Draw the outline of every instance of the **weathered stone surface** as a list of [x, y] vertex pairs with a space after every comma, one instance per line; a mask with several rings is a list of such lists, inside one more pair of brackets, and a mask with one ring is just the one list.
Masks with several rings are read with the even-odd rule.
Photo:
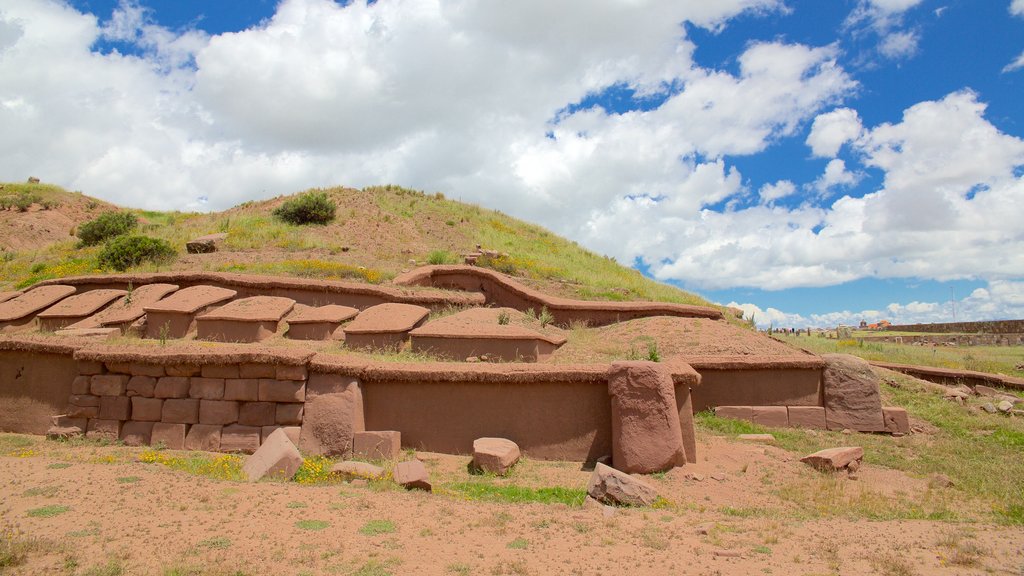
[[100, 396], [99, 419], [128, 421], [131, 411], [131, 400], [126, 396]]
[[141, 446], [150, 444], [154, 422], [148, 422], [130, 421], [123, 424], [119, 438], [127, 445], [132, 446]]
[[612, 441], [613, 461], [619, 469], [628, 473], [650, 473], [662, 471], [685, 464], [686, 459], [675, 396], [675, 387], [669, 370], [663, 365], [652, 362], [616, 362], [611, 365], [608, 374], [608, 390], [611, 397], [612, 419]]
[[261, 429], [258, 427], [244, 426], [235, 424], [223, 427], [221, 435], [221, 451], [228, 452], [237, 452], [252, 453], [259, 448]]
[[789, 427], [788, 412], [787, 407], [783, 406], [752, 406], [752, 422], [763, 426], [774, 427]]
[[146, 421], [153, 422], [160, 421], [162, 417], [162, 408], [164, 400], [156, 398], [149, 398], [141, 396], [136, 396], [131, 398], [132, 407], [131, 409], [132, 419], [138, 421]]
[[909, 434], [911, 430], [909, 421], [909, 417], [905, 409], [896, 407], [883, 407], [883, 417], [885, 424], [886, 432], [891, 433]]
[[976, 385], [974, 389], [975, 393], [981, 396], [996, 397], [1002, 394], [1000, 391], [988, 386], [982, 385]]
[[305, 381], [308, 376], [306, 365], [277, 365], [275, 369], [275, 378], [279, 380]]
[[178, 377], [187, 377], [201, 375], [201, 367], [196, 365], [178, 364], [176, 365], [169, 365], [165, 367], [165, 369], [167, 376]]
[[715, 415], [722, 418], [738, 419], [739, 420], [752, 421], [753, 415], [752, 407], [748, 406], [718, 406], [714, 408]]
[[91, 379], [90, 390], [93, 395], [100, 396], [120, 396], [125, 394], [126, 390], [126, 386], [129, 379], [129, 375], [115, 374], [92, 375]]
[[138, 396], [149, 397], [153, 397], [156, 385], [156, 378], [149, 376], [137, 375], [131, 377], [127, 383], [126, 394], [131, 397]]
[[863, 459], [864, 451], [862, 447], [836, 447], [822, 450], [804, 457], [799, 460], [809, 465], [823, 471], [833, 471], [845, 468], [852, 462], [856, 461], [859, 463]]
[[[299, 448], [303, 453], [325, 455], [346, 456], [351, 453], [354, 434], [365, 429], [363, 411], [362, 390], [357, 380], [347, 379], [341, 392], [330, 392], [315, 395], [305, 403]], [[340, 389], [329, 386], [329, 390]]]
[[251, 426], [267, 426], [276, 424], [276, 414], [278, 404], [270, 402], [246, 402], [241, 404], [238, 414], [238, 423]]
[[88, 395], [91, 391], [91, 378], [86, 375], [79, 375], [73, 380], [70, 393], [78, 395]]
[[52, 427], [67, 428], [80, 428], [82, 433], [86, 432], [88, 423], [86, 418], [74, 417], [67, 415], [57, 415], [50, 418]]
[[225, 388], [225, 380], [221, 378], [204, 377], [192, 377], [190, 380], [189, 397], [210, 400], [223, 400]]
[[344, 479], [349, 480], [359, 478], [371, 480], [377, 480], [384, 476], [384, 469], [378, 466], [364, 462], [352, 461], [343, 461], [335, 464], [329, 473], [333, 476], [339, 476]]
[[257, 401], [259, 398], [259, 380], [254, 378], [243, 378], [239, 379], [225, 379], [224, 400], [251, 401]]
[[176, 423], [158, 422], [153, 425], [151, 437], [151, 444], [156, 445], [161, 444], [168, 449], [179, 450], [183, 448], [188, 426], [185, 424]]
[[826, 411], [826, 425], [829, 430], [849, 429], [864, 432], [885, 432], [885, 426], [882, 415], [882, 408], [877, 377], [868, 363], [864, 360], [851, 355], [837, 354], [823, 355], [826, 365], [823, 375], [824, 393], [824, 403]]
[[243, 364], [239, 366], [239, 374], [236, 376], [244, 379], [275, 378], [276, 372], [276, 367], [272, 364]]
[[996, 407], [999, 412], [1006, 413], [1008, 414], [1013, 408], [1014, 404], [1006, 400], [1002, 400], [996, 404]]
[[189, 378], [185, 377], [168, 376], [159, 378], [154, 389], [154, 396], [158, 398], [175, 398], [179, 399], [188, 397], [190, 387]]
[[503, 476], [517, 463], [521, 455], [520, 447], [514, 442], [509, 439], [484, 437], [473, 441], [473, 463], [476, 468], [485, 472]]
[[221, 440], [222, 426], [217, 425], [199, 424], [191, 426], [185, 438], [184, 447], [187, 450], [191, 450], [215, 452], [221, 450]]
[[122, 422], [118, 420], [109, 420], [93, 418], [88, 421], [86, 437], [92, 439], [96, 439], [119, 440]]
[[588, 483], [588, 494], [595, 499], [603, 503], [636, 506], [648, 506], [653, 504], [658, 496], [656, 489], [646, 482], [603, 464], [597, 463]]
[[395, 460], [401, 455], [401, 436], [399, 431], [356, 431], [353, 435], [353, 456], [373, 460]]
[[826, 429], [825, 407], [820, 406], [788, 406], [788, 411], [789, 427], [822, 430]]
[[296, 473], [303, 461], [302, 456], [283, 430], [276, 430], [266, 440], [245, 462], [242, 469], [251, 483], [267, 476], [271, 476], [289, 479]]
[[78, 418], [97, 418], [99, 413], [99, 406], [81, 406], [70, 404], [66, 410], [68, 416]]
[[303, 421], [304, 405], [296, 403], [276, 403], [275, 423], [279, 425], [285, 425], [290, 426], [297, 425], [301, 425]]
[[105, 369], [103, 362], [89, 361], [78, 361], [77, 363], [78, 373], [82, 375], [91, 375], [102, 374]]
[[281, 426], [275, 425], [273, 426], [265, 426], [261, 427], [261, 443], [266, 440], [267, 437], [275, 431], [279, 429], [284, 430], [289, 439], [297, 446], [299, 445], [301, 428], [297, 426]]
[[280, 402], [303, 402], [305, 399], [305, 382], [294, 380], [260, 379], [259, 386], [258, 401]]
[[82, 407], [99, 407], [100, 403], [100, 396], [88, 395], [82, 395], [72, 394], [69, 398], [69, 404]]
[[408, 489], [418, 489], [428, 491], [432, 491], [432, 486], [429, 480], [429, 474], [421, 461], [417, 460], [411, 460], [396, 464], [392, 473], [396, 483]]
[[240, 367], [236, 364], [222, 365], [211, 364], [201, 366], [201, 375], [205, 378], [218, 378], [222, 379], [229, 378], [240, 378]]
[[209, 400], [199, 400], [199, 422], [203, 424], [216, 425], [226, 425], [238, 422], [239, 418], [239, 403], [235, 401]]
[[227, 238], [227, 233], [215, 233], [198, 237], [191, 240], [186, 243], [186, 251], [191, 254], [200, 254], [216, 252]]
[[161, 420], [166, 423], [194, 424], [199, 422], [199, 406], [200, 400], [186, 398], [184, 399], [166, 399], [163, 404]]

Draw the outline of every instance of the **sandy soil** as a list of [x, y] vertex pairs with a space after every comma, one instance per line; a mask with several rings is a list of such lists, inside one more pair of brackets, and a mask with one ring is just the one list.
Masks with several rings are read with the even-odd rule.
[[[575, 508], [560, 504], [507, 504], [464, 500], [446, 488], [452, 482], [469, 481], [468, 457], [420, 453], [438, 490], [434, 493], [406, 492], [389, 484], [308, 486], [277, 482], [249, 484], [206, 478], [135, 461], [140, 449], [67, 445], [30, 436], [33, 446], [7, 449], [0, 459], [0, 515], [4, 526], [40, 543], [24, 565], [10, 569], [10, 574], [86, 574], [91, 567], [122, 566], [125, 574], [441, 574], [711, 574], [1020, 574], [1024, 566], [1024, 528], [968, 523], [894, 519], [871, 521], [865, 517], [889, 518], [902, 504], [926, 507], [937, 499], [956, 503], [956, 489], [929, 488], [927, 481], [866, 464], [855, 479], [820, 474], [799, 463], [794, 454], [775, 448], [700, 435], [701, 462], [649, 479], [671, 504], [661, 508], [633, 509]], [[496, 484], [584, 488], [588, 474], [578, 463], [527, 461], [516, 467], [510, 480], [489, 480]], [[57, 504], [70, 510], [50, 517], [31, 516], [28, 511]], [[328, 523], [320, 530], [304, 530], [298, 523], [314, 519]], [[972, 503], [963, 503], [958, 512], [970, 518]], [[366, 527], [383, 526], [377, 535]]]

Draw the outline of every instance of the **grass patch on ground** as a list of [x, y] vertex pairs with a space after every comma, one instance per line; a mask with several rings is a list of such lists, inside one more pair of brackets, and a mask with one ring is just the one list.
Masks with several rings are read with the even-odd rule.
[[329, 522], [321, 520], [301, 520], [294, 523], [296, 527], [303, 530], [314, 531], [319, 531], [325, 529], [330, 526]]
[[138, 461], [144, 463], [159, 464], [175, 470], [179, 470], [191, 474], [220, 480], [245, 481], [245, 476], [241, 469], [243, 462], [242, 458], [236, 455], [227, 454], [218, 456], [212, 456], [201, 453], [189, 453], [181, 456], [163, 451], [152, 449], [145, 449], [138, 455]]
[[25, 563], [31, 555], [45, 555], [60, 552], [63, 548], [60, 544], [52, 541], [27, 535], [9, 526], [4, 526], [0, 531], [0, 572], [5, 572], [9, 569], [18, 567]]
[[368, 536], [376, 536], [376, 535], [392, 533], [396, 531], [396, 526], [391, 520], [370, 520], [359, 529], [360, 534]]
[[445, 483], [441, 487], [441, 491], [462, 499], [489, 502], [500, 502], [517, 503], [534, 502], [548, 504], [562, 503], [576, 508], [582, 506], [587, 494], [584, 488], [552, 487], [532, 488], [513, 485], [499, 485], [484, 481], [462, 481]]
[[214, 271], [227, 272], [245, 272], [261, 274], [271, 274], [330, 280], [359, 280], [374, 284], [378, 284], [391, 279], [392, 275], [378, 270], [336, 262], [314, 259], [301, 259], [272, 262], [238, 263], [219, 266]]
[[27, 512], [27, 516], [45, 518], [54, 517], [72, 510], [70, 507], [62, 505], [49, 505], [43, 507], [31, 509]]

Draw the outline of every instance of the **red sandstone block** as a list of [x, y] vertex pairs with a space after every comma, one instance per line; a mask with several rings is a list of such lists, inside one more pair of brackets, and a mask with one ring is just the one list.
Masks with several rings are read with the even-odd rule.
[[789, 427], [788, 414], [787, 406], [756, 406], [752, 408], [752, 421], [756, 424], [773, 427]]
[[267, 426], [276, 424], [276, 410], [277, 404], [272, 402], [246, 402], [241, 404], [238, 416], [238, 423], [243, 425], [254, 426]]
[[140, 396], [131, 397], [132, 408], [131, 409], [132, 419], [138, 421], [148, 421], [153, 422], [161, 420], [162, 416], [163, 399], [151, 398]]
[[68, 416], [76, 418], [97, 418], [99, 413], [99, 406], [83, 406], [69, 405], [66, 411]]
[[275, 379], [282, 380], [305, 381], [307, 378], [307, 370], [305, 365], [276, 365]]
[[153, 397], [157, 381], [156, 377], [141, 375], [137, 375], [131, 377], [127, 385], [127, 396], [136, 396]]
[[883, 418], [885, 425], [885, 431], [889, 433], [895, 433], [910, 434], [910, 429], [909, 416], [905, 409], [897, 407], [883, 407]]
[[130, 376], [119, 374], [105, 374], [101, 375], [91, 375], [90, 390], [93, 395], [100, 396], [120, 396], [125, 394], [127, 382]]
[[166, 423], [193, 424], [198, 423], [199, 419], [199, 408], [200, 400], [196, 399], [168, 399], [164, 401], [161, 420]]
[[273, 426], [265, 426], [261, 428], [261, 444], [271, 434], [278, 429], [284, 429], [287, 436], [292, 442], [293, 444], [298, 445], [301, 432], [301, 427], [297, 426], [281, 426], [275, 425]]
[[187, 398], [189, 393], [190, 386], [188, 377], [169, 377], [162, 377], [158, 379], [154, 391], [154, 396], [158, 398]]
[[307, 383], [305, 401], [309, 401], [318, 396], [324, 394], [345, 393], [354, 385], [358, 386], [359, 380], [353, 377], [334, 374], [315, 373], [310, 375]]
[[751, 421], [753, 417], [752, 408], [748, 406], [719, 406], [714, 408], [715, 415], [719, 417]]
[[363, 432], [355, 432], [353, 438], [353, 456], [374, 460], [395, 460], [401, 453], [401, 436], [399, 431], [365, 431]]
[[87, 407], [98, 407], [100, 404], [100, 397], [92, 395], [74, 395], [74, 394], [69, 397], [68, 403], [74, 406]]
[[81, 375], [75, 378], [72, 383], [71, 390], [72, 394], [79, 395], [85, 395], [90, 394], [91, 388], [91, 376]]
[[84, 361], [80, 361], [77, 363], [78, 373], [82, 375], [95, 375], [104, 373], [104, 366], [102, 362]]
[[196, 450], [213, 452], [220, 451], [221, 447], [221, 442], [222, 426], [217, 425], [195, 424], [189, 430], [185, 438], [184, 447], [187, 450]]
[[267, 378], [271, 379], [275, 378], [276, 372], [275, 366], [271, 364], [241, 364], [239, 371], [239, 376], [242, 378]]
[[122, 425], [121, 421], [115, 420], [109, 420], [93, 418], [89, 419], [86, 437], [92, 439], [102, 439], [115, 440], [119, 439]]
[[225, 381], [223, 378], [193, 377], [190, 380], [190, 384], [189, 397], [211, 400], [219, 400], [223, 399], [225, 386]]
[[199, 413], [199, 422], [203, 424], [214, 425], [221, 425], [232, 424], [238, 421], [239, 417], [239, 403], [235, 401], [209, 400], [200, 400]]
[[823, 406], [788, 406], [789, 425], [796, 428], [817, 429], [823, 430], [826, 429], [825, 410]]
[[131, 373], [130, 363], [120, 363], [108, 362], [105, 363], [106, 371], [111, 373], [126, 374], [126, 375]]
[[276, 410], [275, 423], [279, 425], [301, 425], [303, 420], [304, 404], [300, 403], [276, 403]]
[[157, 377], [161, 377], [165, 375], [165, 370], [163, 366], [151, 364], [137, 363], [131, 363], [129, 366], [129, 370], [131, 374], [140, 376]]
[[221, 438], [221, 451], [228, 452], [239, 452], [252, 453], [259, 448], [261, 436], [261, 428], [236, 424], [234, 425], [226, 426], [222, 429]]
[[158, 422], [153, 425], [151, 436], [151, 445], [163, 444], [167, 449], [178, 450], [183, 449], [188, 427], [187, 424]]
[[271, 402], [303, 402], [305, 398], [305, 385], [304, 381], [300, 381], [269, 379], [259, 379], [259, 400]]
[[235, 364], [230, 365], [203, 365], [201, 369], [201, 373], [204, 378], [239, 378], [239, 366]]
[[129, 419], [131, 410], [131, 400], [126, 396], [100, 396], [99, 419], [110, 420], [119, 420], [123, 421]]
[[146, 422], [130, 421], [123, 424], [119, 438], [126, 444], [130, 446], [134, 446], [149, 445], [151, 442], [152, 430], [155, 422]]
[[242, 379], [225, 379], [225, 385], [224, 400], [253, 401], [259, 400], [259, 379], [244, 378]]
[[194, 365], [180, 365], [169, 365], [165, 367], [165, 369], [167, 376], [178, 377], [187, 377], [201, 375], [201, 367]]

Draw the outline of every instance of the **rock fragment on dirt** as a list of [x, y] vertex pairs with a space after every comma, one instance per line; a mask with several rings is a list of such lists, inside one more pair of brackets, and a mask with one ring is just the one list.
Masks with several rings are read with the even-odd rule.
[[1007, 414], [1012, 410], [1014, 405], [1010, 402], [1005, 400], [1001, 400], [996, 406], [997, 410], [1002, 413]]
[[186, 243], [186, 249], [188, 253], [193, 254], [211, 253], [217, 251], [228, 237], [227, 233], [217, 233], [198, 237]]
[[509, 439], [484, 437], [473, 441], [473, 464], [479, 470], [501, 476], [506, 475], [509, 471], [520, 459], [521, 453], [519, 446]]
[[842, 354], [827, 354], [822, 357], [827, 364], [823, 373], [824, 401], [826, 412], [826, 425], [829, 430], [851, 429], [862, 432], [885, 432], [877, 375], [866, 361], [855, 356]]
[[656, 489], [646, 482], [623, 472], [602, 464], [597, 463], [588, 483], [588, 494], [600, 502], [608, 504], [635, 506], [650, 506], [655, 502], [658, 496]]
[[429, 480], [429, 474], [421, 461], [417, 460], [410, 460], [395, 465], [392, 474], [396, 483], [408, 489], [417, 489], [424, 490], [428, 492], [432, 491], [432, 486]]
[[333, 476], [338, 476], [344, 479], [349, 480], [360, 478], [365, 479], [371, 479], [375, 480], [383, 477], [385, 472], [383, 468], [369, 463], [356, 461], [343, 461], [335, 464], [331, 469], [330, 474]]
[[627, 473], [651, 473], [664, 471], [685, 464], [686, 458], [675, 394], [675, 387], [669, 370], [663, 365], [652, 362], [632, 361], [612, 363], [608, 373], [608, 390], [611, 397], [612, 415], [612, 457], [617, 469]]
[[266, 440], [245, 462], [242, 469], [250, 482], [255, 482], [267, 476], [275, 476], [289, 479], [294, 476], [303, 463], [302, 457], [283, 429], [279, 429], [268, 436]]
[[822, 450], [804, 457], [800, 459], [800, 461], [822, 471], [834, 471], [841, 470], [848, 467], [852, 462], [857, 461], [856, 467], [859, 468], [859, 462], [863, 459], [864, 451], [862, 447], [836, 447]]
[[994, 415], [998, 410], [995, 405], [989, 402], [982, 404], [980, 408], [984, 411]]

